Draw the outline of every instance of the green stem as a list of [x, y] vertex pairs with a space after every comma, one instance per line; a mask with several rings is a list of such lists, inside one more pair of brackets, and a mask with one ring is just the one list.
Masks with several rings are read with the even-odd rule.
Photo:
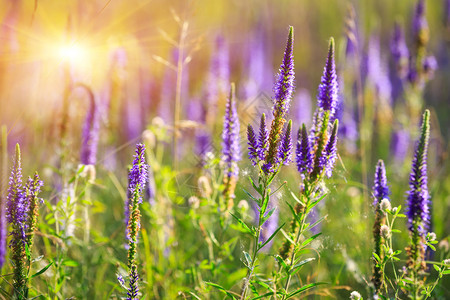
[[[257, 232], [255, 239], [253, 252], [252, 259], [248, 268], [247, 275], [244, 281], [244, 284], [242, 290], [240, 299], [243, 300], [247, 297], [246, 296], [249, 284], [254, 272], [256, 258], [259, 251], [259, 241], [261, 233], [262, 221], [266, 209], [262, 210], [262, 208], [259, 213]], [[264, 187], [262, 195], [261, 206], [260, 208], [268, 206], [265, 204], [267, 193], [268, 187], [267, 180], [268, 182], [266, 175], [263, 180], [263, 185]]]
[[[302, 216], [301, 217], [301, 221], [298, 233], [297, 234], [295, 242], [293, 251], [292, 252], [289, 267], [289, 271], [291, 270], [293, 265], [294, 265], [295, 259], [296, 250], [295, 248], [298, 244], [300, 240], [302, 234], [303, 234], [305, 222], [308, 210], [308, 206], [310, 202], [310, 197], [309, 193], [306, 189], [305, 192], [304, 197], [306, 198], [306, 202], [304, 207]], [[285, 292], [281, 300], [285, 300], [287, 296], [288, 292], [288, 290], [292, 276], [293, 275], [289, 274], [286, 281], [284, 288], [284, 292]]]

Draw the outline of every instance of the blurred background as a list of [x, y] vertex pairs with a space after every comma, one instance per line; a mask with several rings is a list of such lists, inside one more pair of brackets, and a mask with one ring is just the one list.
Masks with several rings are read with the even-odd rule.
[[[143, 223], [151, 245], [143, 259], [148, 288], [156, 299], [175, 299], [180, 291], [195, 290], [216, 300], [216, 292], [208, 292], [201, 282], [215, 280], [230, 289], [239, 289], [237, 283], [242, 274], [241, 249], [248, 247], [248, 240], [238, 231], [228, 231], [230, 238], [236, 236], [219, 266], [210, 266], [201, 232], [196, 224], [201, 217], [192, 211], [191, 195], [204, 199], [197, 178], [205, 176], [214, 183], [214, 178], [207, 165], [212, 156], [220, 159], [222, 120], [230, 82], [235, 82], [242, 136], [241, 178], [236, 189], [236, 204], [245, 197], [246, 175], [256, 175], [247, 158], [245, 130], [247, 123], [255, 125], [261, 113], [270, 111], [274, 79], [282, 58], [289, 25], [295, 28], [294, 54], [296, 74], [296, 89], [290, 112], [296, 133], [301, 123], [311, 124], [319, 84], [326, 58], [328, 39], [334, 36], [341, 102], [339, 117], [341, 122], [339, 148], [340, 157], [329, 185], [330, 194], [315, 214], [328, 217], [322, 226], [323, 236], [313, 249], [319, 259], [313, 267], [305, 268], [303, 281], [325, 281], [332, 284], [310, 295], [317, 297], [346, 298], [351, 290], [365, 291], [371, 276], [371, 235], [373, 216], [370, 205], [374, 169], [378, 159], [385, 159], [393, 205], [405, 205], [413, 149], [419, 133], [420, 115], [426, 107], [431, 110], [431, 142], [429, 152], [429, 182], [432, 199], [433, 230], [441, 241], [433, 258], [439, 260], [448, 254], [450, 183], [448, 156], [450, 117], [450, 4], [444, 0], [425, 0], [428, 39], [424, 46], [427, 60], [422, 81], [411, 79], [412, 74], [403, 74], [395, 52], [394, 29], [397, 24], [404, 34], [407, 60], [417, 52], [417, 39], [413, 27], [416, 1], [406, 0], [349, 1], [333, 0], [301, 1], [170, 1], [154, 0], [110, 1], [102, 0], [60, 1], [38, 0], [30, 1], [10, 0], [0, 2], [0, 122], [7, 137], [7, 152], [3, 151], [3, 170], [11, 159], [15, 143], [20, 143], [23, 153], [25, 175], [39, 169], [46, 184], [45, 197], [49, 204], [41, 213], [41, 232], [51, 234], [52, 225], [44, 216], [62, 196], [61, 183], [80, 163], [96, 165], [96, 179], [91, 193], [92, 242], [87, 250], [74, 247], [69, 256], [76, 262], [88, 250], [91, 256], [92, 274], [84, 275], [82, 267], [72, 267], [65, 294], [98, 299], [116, 296], [115, 272], [120, 261], [125, 261], [123, 207], [126, 190], [126, 172], [137, 141], [146, 142], [154, 175], [154, 194], [144, 208]], [[98, 133], [98, 150], [92, 161], [84, 162], [80, 152], [85, 127]], [[293, 163], [279, 176], [293, 192], [298, 190], [299, 176]], [[394, 242], [403, 250], [409, 241], [405, 222], [400, 220], [398, 227], [402, 232]], [[450, 297], [448, 278], [436, 291], [436, 297], [443, 299]], [[37, 244], [43, 255], [50, 255], [54, 249], [44, 237]], [[289, 222], [290, 217], [285, 206], [280, 205], [279, 222]], [[283, 241], [281, 235], [268, 253], [275, 253]], [[3, 194], [8, 176], [3, 171], [1, 180]], [[285, 201], [286, 192], [275, 196], [279, 204]], [[94, 115], [95, 122], [89, 123], [89, 115]], [[43, 278], [37, 285], [45, 286]], [[81, 292], [85, 285], [89, 292]]]

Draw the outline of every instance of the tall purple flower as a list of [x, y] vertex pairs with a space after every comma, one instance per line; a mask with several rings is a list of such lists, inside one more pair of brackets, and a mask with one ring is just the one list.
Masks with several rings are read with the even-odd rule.
[[138, 277], [136, 257], [137, 253], [137, 238], [140, 227], [140, 215], [139, 204], [142, 203], [142, 198], [143, 190], [148, 179], [147, 169], [148, 167], [145, 161], [145, 146], [142, 144], [137, 144], [133, 163], [129, 173], [128, 180], [129, 178], [128, 193], [129, 197], [127, 205], [128, 205], [128, 214], [129, 216], [127, 233], [128, 243], [128, 255], [129, 287], [127, 290], [128, 299], [131, 300], [138, 299]]
[[226, 104], [226, 109], [224, 119], [223, 131], [222, 136], [222, 159], [226, 167], [226, 172], [228, 177], [237, 177], [239, 173], [237, 163], [241, 158], [239, 142], [239, 135], [240, 129], [235, 100], [234, 89], [234, 85], [232, 83], [229, 97]]
[[275, 118], [279, 117], [284, 118], [285, 114], [288, 112], [294, 88], [294, 80], [295, 74], [294, 70], [293, 49], [293, 43], [294, 39], [293, 34], [293, 27], [290, 27], [288, 39], [286, 47], [284, 54], [283, 61], [280, 67], [277, 80], [274, 87], [274, 94], [273, 102], [274, 100], [273, 114]]
[[95, 165], [96, 161], [97, 149], [99, 137], [100, 124], [99, 120], [100, 114], [98, 107], [96, 103], [93, 95], [91, 95], [90, 100], [90, 104], [88, 112], [86, 118], [83, 130], [82, 137], [81, 151], [80, 160], [82, 164], [87, 165]]
[[21, 154], [19, 145], [16, 143], [15, 157], [13, 167], [11, 173], [9, 184], [7, 200], [7, 219], [11, 227], [11, 231], [10, 234], [12, 237], [9, 244], [11, 251], [11, 258], [14, 263], [14, 288], [17, 293], [23, 293], [26, 288], [26, 259], [27, 261], [25, 250], [26, 241], [27, 219], [28, 208], [22, 184]]
[[258, 149], [259, 149], [257, 140], [253, 127], [249, 124], [247, 128], [247, 133], [249, 156], [250, 161], [251, 159], [252, 165], [256, 165], [257, 164], [259, 160], [258, 155]]
[[388, 185], [387, 184], [386, 172], [385, 167], [383, 160], [380, 159], [377, 164], [376, 166], [374, 182], [373, 191], [374, 200], [373, 202], [373, 206], [376, 207], [378, 203], [379, 203], [384, 199], [389, 199], [389, 194], [390, 194]]
[[292, 127], [292, 120], [289, 120], [288, 124], [279, 149], [278, 156], [280, 163], [284, 163], [282, 164], [287, 165], [292, 161], [291, 154], [292, 156], [292, 148], [293, 148], [291, 135]]
[[274, 87], [274, 99], [273, 114], [274, 118], [272, 122], [269, 137], [269, 144], [263, 169], [267, 173], [273, 172], [277, 169], [278, 151], [280, 141], [281, 141], [284, 124], [286, 122], [285, 117], [289, 109], [294, 87], [294, 76], [293, 43], [294, 38], [293, 35], [293, 27], [290, 27], [288, 38], [283, 60], [279, 70], [278, 79]]
[[[384, 258], [384, 254], [382, 250], [383, 237], [381, 231], [382, 226], [385, 224], [385, 216], [383, 210], [383, 199], [388, 199], [389, 193], [389, 189], [387, 185], [386, 171], [385, 170], [384, 162], [380, 159], [376, 166], [374, 183], [373, 190], [375, 218], [374, 223], [373, 229], [374, 245], [374, 252], [378, 257], [382, 259]], [[383, 285], [383, 269], [376, 263], [374, 263], [373, 268], [373, 272], [372, 281], [374, 285], [377, 294]]]
[[302, 124], [302, 126], [298, 133], [298, 138], [296, 152], [296, 161], [298, 170], [302, 175], [303, 177], [308, 173], [312, 172], [313, 162], [312, 149], [311, 145], [306, 128], [305, 124]]
[[430, 221], [429, 200], [427, 169], [427, 156], [430, 133], [430, 125], [429, 121], [430, 113], [427, 109], [423, 115], [421, 130], [421, 135], [417, 145], [412, 163], [412, 167], [409, 180], [410, 189], [408, 193], [407, 203], [408, 209], [407, 213], [409, 228], [412, 233], [422, 236], [427, 232]]
[[25, 196], [23, 189], [22, 183], [22, 179], [21, 156], [19, 144], [16, 144], [14, 164], [11, 173], [9, 184], [7, 200], [7, 219], [9, 223], [13, 226], [11, 233], [13, 237], [11, 241], [11, 245], [18, 243], [25, 243], [25, 239], [27, 212], [27, 208]]
[[264, 112], [261, 117], [258, 141], [258, 149], [257, 147], [258, 156], [259, 160], [264, 160], [265, 158], [266, 152], [268, 148], [269, 142], [269, 134], [266, 125], [266, 118]]
[[319, 87], [318, 94], [318, 106], [325, 111], [330, 111], [330, 115], [333, 115], [337, 107], [338, 99], [338, 84], [335, 64], [334, 51], [335, 46], [334, 39], [330, 38], [328, 54], [324, 70]]
[[0, 269], [2, 268], [5, 262], [6, 252], [7, 228], [6, 215], [6, 208], [4, 204], [4, 199], [1, 195], [0, 197]]
[[28, 214], [27, 223], [27, 233], [26, 231], [28, 248], [32, 249], [34, 233], [36, 229], [38, 213], [39, 205], [42, 200], [38, 196], [40, 192], [43, 185], [43, 181], [40, 178], [37, 172], [36, 172], [33, 178], [29, 177], [26, 186], [26, 202]]
[[325, 174], [329, 179], [332, 175], [332, 173], [334, 166], [334, 165], [337, 159], [337, 146], [336, 148], [337, 143], [338, 127], [339, 123], [337, 119], [334, 122], [332, 132], [330, 137], [325, 148], [321, 157], [323, 166], [321, 167], [325, 170]]

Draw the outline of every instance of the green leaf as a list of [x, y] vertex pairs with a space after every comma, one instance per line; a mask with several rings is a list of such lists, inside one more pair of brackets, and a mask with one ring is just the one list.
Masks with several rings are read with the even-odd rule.
[[323, 234], [321, 233], [317, 233], [319, 234], [316, 234], [312, 236], [306, 240], [302, 243], [302, 246], [306, 246], [307, 245], [317, 238], [319, 236]]
[[277, 254], [273, 256], [275, 257], [275, 258], [278, 262], [284, 269], [288, 269], [288, 265], [286, 264], [284, 260], [280, 255]]
[[262, 218], [262, 222], [261, 225], [263, 225], [270, 217], [274, 212], [276, 208], [275, 206], [274, 208], [273, 208]]
[[71, 260], [64, 260], [61, 265], [64, 266], [71, 267], [75, 267], [79, 265], [78, 262]]
[[377, 262], [381, 262], [381, 259], [377, 253], [374, 252], [372, 253], [374, 257]]
[[318, 282], [316, 283], [312, 283], [302, 287], [296, 291], [293, 292], [287, 295], [286, 299], [292, 298], [294, 296], [299, 294], [303, 292], [319, 285], [326, 284], [325, 282]]
[[440, 268], [435, 264], [433, 264], [434, 269], [438, 272], [440, 272]]
[[232, 294], [226, 290], [226, 289], [219, 285], [211, 282], [206, 282], [204, 283], [219, 290], [224, 293], [228, 296], [232, 298], [232, 299], [236, 299], [233, 294]]
[[426, 244], [434, 251], [436, 251], [436, 248], [432, 245], [428, 243]]
[[286, 203], [290, 209], [293, 216], [297, 223], [300, 225], [301, 221], [299, 215], [300, 214], [297, 214], [295, 210], [290, 203], [286, 202]]
[[250, 266], [252, 263], [252, 259], [249, 253], [245, 251], [243, 251], [244, 255], [245, 258], [247, 263], [247, 267], [250, 268]]
[[305, 230], [306, 231], [307, 231], [313, 228], [323, 221], [323, 220], [327, 218], [328, 215], [326, 215], [324, 216], [312, 224], [308, 226]]
[[295, 192], [290, 191], [292, 192], [290, 192], [293, 199], [298, 203], [303, 206], [305, 206], [305, 203], [302, 202], [294, 193]]
[[446, 270], [441, 273], [444, 275], [450, 274], [450, 270]]
[[251, 298], [251, 300], [253, 300], [262, 299], [262, 298], [270, 296], [274, 294], [274, 292], [269, 292], [267, 293], [266, 293], [262, 295], [256, 296], [258, 297]]
[[249, 179], [253, 187], [260, 195], [262, 194], [262, 190], [261, 185], [259, 187], [257, 186], [256, 185], [250, 176], [249, 175]]
[[255, 234], [254, 230], [250, 229], [244, 221], [243, 221], [238, 217], [232, 213], [230, 211], [230, 213], [239, 223], [243, 228], [245, 233], [246, 232], [252, 234], [254, 237], [255, 235]]
[[278, 227], [268, 239], [260, 246], [260, 248], [259, 246], [257, 251], [259, 251], [261, 249], [268, 243], [273, 239], [278, 232], [285, 224], [284, 222], [282, 225]]
[[247, 190], [243, 189], [244, 192], [254, 201], [259, 205], [259, 200], [257, 199], [248, 192]]
[[304, 260], [303, 260], [292, 267], [293, 268], [289, 271], [289, 275], [292, 275], [299, 271], [302, 266], [310, 262], [315, 260], [315, 258], [308, 258]]
[[37, 277], [38, 276], [45, 272], [53, 263], [53, 261], [51, 262], [46, 266], [39, 271], [32, 275], [31, 278]]

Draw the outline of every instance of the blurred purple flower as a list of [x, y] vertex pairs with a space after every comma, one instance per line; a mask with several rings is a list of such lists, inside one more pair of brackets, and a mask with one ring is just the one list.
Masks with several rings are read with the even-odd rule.
[[310, 123], [312, 110], [312, 107], [311, 96], [307, 89], [299, 89], [296, 94], [296, 100], [295, 98], [296, 108], [296, 113], [293, 119], [294, 119], [295, 122], [298, 122], [296, 126], [302, 126], [300, 125], [304, 123], [307, 125], [311, 124]]
[[357, 57], [357, 56], [359, 52], [359, 36], [357, 28], [356, 17], [356, 13], [354, 7], [350, 4], [348, 8], [348, 13], [345, 22], [346, 45], [346, 51], [345, 53], [347, 58], [353, 57]]
[[93, 96], [93, 94], [90, 99], [90, 104], [89, 108], [84, 125], [82, 136], [81, 151], [80, 158], [80, 162], [85, 165], [96, 165], [96, 159], [97, 151], [100, 129], [100, 113], [97, 105]]
[[423, 63], [423, 69], [426, 75], [429, 79], [432, 79], [434, 75], [434, 72], [438, 69], [438, 65], [437, 61], [435, 57], [431, 55], [426, 57]]
[[384, 100], [390, 102], [391, 98], [391, 91], [392, 89], [390, 80], [388, 74], [388, 70], [387, 65], [381, 56], [380, 47], [380, 43], [378, 35], [372, 35], [369, 41], [367, 57], [367, 77], [368, 81], [372, 84], [378, 96], [379, 97]]
[[425, 1], [423, 0], [418, 0], [417, 5], [416, 3], [413, 19], [412, 28], [412, 32], [417, 45], [421, 46], [425, 45], [428, 41], [428, 36], [429, 32], [428, 23], [426, 19], [425, 12]]
[[222, 159], [226, 166], [227, 177], [238, 177], [239, 171], [237, 163], [241, 158], [240, 147], [239, 143], [240, 139], [239, 135], [240, 129], [238, 116], [236, 107], [234, 91], [234, 83], [232, 85], [229, 97], [227, 100], [223, 126], [222, 139]]
[[0, 198], [0, 248], [0, 270], [5, 263], [6, 251], [7, 229], [6, 215], [6, 211], [5, 200], [1, 195]]
[[390, 45], [391, 53], [394, 63], [396, 71], [396, 75], [401, 79], [404, 79], [408, 73], [409, 50], [406, 43], [402, 26], [398, 23], [395, 23], [395, 25]]
[[401, 128], [394, 131], [392, 134], [390, 146], [390, 150], [391, 154], [393, 157], [395, 162], [400, 163], [402, 163], [407, 155], [410, 141], [409, 131], [404, 129], [405, 128]]

